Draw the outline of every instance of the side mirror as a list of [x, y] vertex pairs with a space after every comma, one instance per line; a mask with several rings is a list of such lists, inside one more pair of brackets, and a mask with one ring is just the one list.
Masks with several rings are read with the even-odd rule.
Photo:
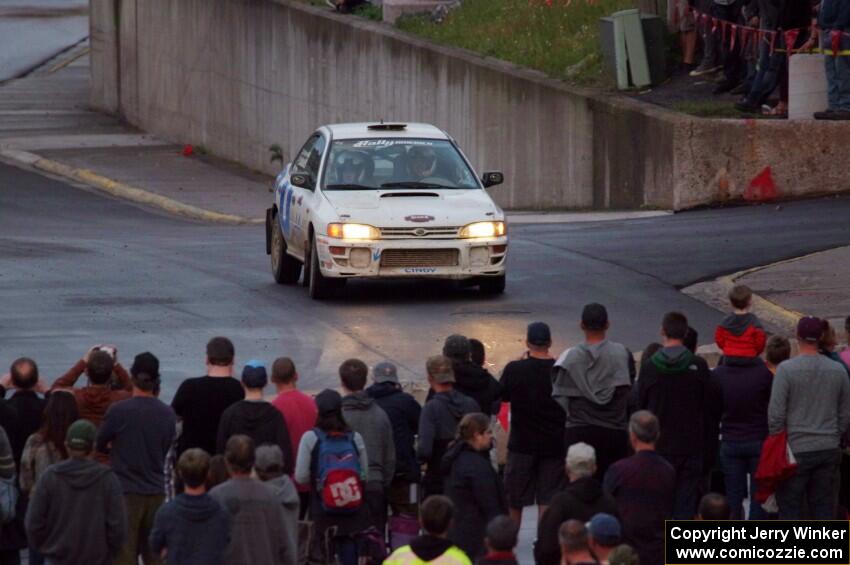
[[303, 188], [308, 189], [312, 189], [314, 185], [311, 175], [304, 173], [295, 173], [290, 176], [290, 184], [294, 186]]
[[482, 182], [485, 188], [501, 184], [504, 182], [504, 177], [503, 173], [499, 172], [485, 172], [482, 177]]

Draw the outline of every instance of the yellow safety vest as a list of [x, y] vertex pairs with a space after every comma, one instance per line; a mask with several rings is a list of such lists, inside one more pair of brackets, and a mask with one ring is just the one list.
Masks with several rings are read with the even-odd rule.
[[409, 545], [398, 548], [390, 557], [383, 561], [383, 565], [424, 565], [428, 564], [439, 565], [471, 565], [471, 561], [464, 552], [455, 546], [451, 546], [447, 551], [437, 558], [431, 561], [426, 562], [418, 558]]

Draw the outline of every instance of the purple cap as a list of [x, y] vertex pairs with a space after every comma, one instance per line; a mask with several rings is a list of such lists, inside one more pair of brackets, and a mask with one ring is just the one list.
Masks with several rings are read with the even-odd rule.
[[813, 343], [817, 343], [821, 338], [824, 332], [824, 321], [819, 318], [811, 316], [807, 316], [800, 319], [797, 325], [797, 337], [802, 340]]

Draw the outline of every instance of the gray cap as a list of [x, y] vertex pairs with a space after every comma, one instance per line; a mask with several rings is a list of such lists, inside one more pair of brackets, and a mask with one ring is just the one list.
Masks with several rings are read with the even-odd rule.
[[579, 442], [569, 446], [566, 458], [566, 465], [569, 471], [584, 476], [590, 476], [595, 472], [596, 466], [596, 456], [595, 449], [591, 446], [583, 442]]
[[464, 336], [456, 334], [453, 334], [446, 338], [444, 344], [442, 354], [451, 359], [468, 359], [470, 354], [470, 344], [468, 338]]
[[372, 370], [373, 378], [375, 383], [388, 382], [397, 383], [399, 382], [397, 373], [397, 369], [395, 365], [388, 361], [377, 363]]
[[283, 455], [279, 445], [274, 445], [266, 444], [258, 447], [255, 452], [255, 469], [259, 472], [269, 473], [274, 472], [283, 472]]

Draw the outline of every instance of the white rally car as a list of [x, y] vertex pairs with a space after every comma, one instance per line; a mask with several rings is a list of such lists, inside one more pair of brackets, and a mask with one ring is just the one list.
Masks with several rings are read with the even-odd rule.
[[452, 138], [440, 129], [425, 124], [360, 124], [323, 125], [309, 138], [291, 163], [285, 166], [275, 181], [274, 204], [266, 213], [266, 252], [271, 255], [272, 272], [277, 283], [295, 284], [304, 270], [303, 285], [309, 287], [310, 296], [317, 299], [327, 297], [348, 278], [437, 278], [461, 280], [478, 285], [482, 292], [496, 294], [504, 291], [508, 241], [504, 214], [484, 189], [504, 181], [501, 172], [484, 173], [480, 180]]

